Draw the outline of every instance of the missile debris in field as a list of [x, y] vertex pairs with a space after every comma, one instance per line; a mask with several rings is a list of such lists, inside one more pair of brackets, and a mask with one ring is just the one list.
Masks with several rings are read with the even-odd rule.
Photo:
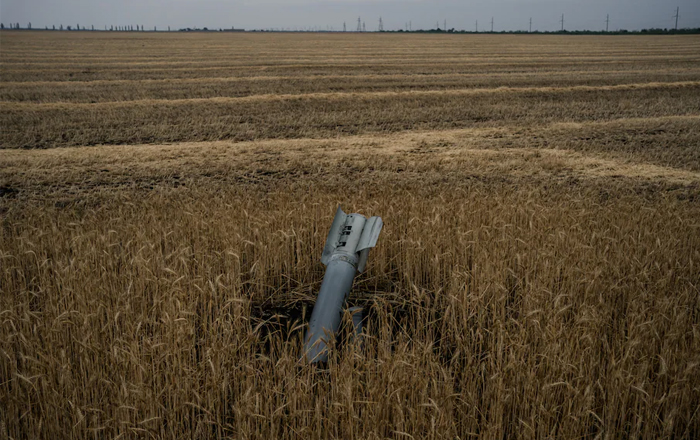
[[[304, 352], [308, 362], [326, 362], [328, 357], [327, 340], [335, 335], [341, 323], [341, 314], [344, 303], [351, 289], [356, 273], [364, 271], [370, 249], [375, 246], [383, 225], [382, 219], [378, 217], [367, 218], [359, 214], [346, 214], [338, 207], [326, 241], [321, 260], [327, 268], [310, 320], [304, 346]], [[360, 325], [358, 321], [355, 328]]]

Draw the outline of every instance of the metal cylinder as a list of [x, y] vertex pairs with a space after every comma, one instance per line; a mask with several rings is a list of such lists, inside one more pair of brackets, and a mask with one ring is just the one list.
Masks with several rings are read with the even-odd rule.
[[341, 254], [336, 254], [331, 259], [327, 266], [319, 294], [310, 319], [309, 326], [304, 347], [306, 358], [311, 362], [326, 362], [328, 356], [327, 341], [335, 335], [341, 322], [343, 305], [351, 289], [356, 272], [356, 260], [349, 256]]

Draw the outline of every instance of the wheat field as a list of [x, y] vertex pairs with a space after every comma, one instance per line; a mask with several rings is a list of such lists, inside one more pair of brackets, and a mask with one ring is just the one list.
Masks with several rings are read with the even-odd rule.
[[[458, 439], [481, 438], [691, 439], [700, 437], [700, 38], [696, 36], [637, 36], [141, 33], [40, 32], [2, 31], [0, 39], [0, 438], [107, 438]], [[350, 212], [381, 216], [386, 226], [347, 302], [365, 307], [365, 333], [361, 346], [348, 341], [349, 325], [343, 326], [326, 365], [312, 366], [300, 361], [303, 333], [325, 270], [319, 259], [337, 205]]]

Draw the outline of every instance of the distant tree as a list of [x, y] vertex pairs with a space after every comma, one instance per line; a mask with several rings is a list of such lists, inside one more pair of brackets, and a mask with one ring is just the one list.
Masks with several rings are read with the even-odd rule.
[[63, 28], [62, 23], [60, 26], [60, 29], [62, 32]]
[[67, 29], [69, 31], [73, 30], [72, 29], [71, 26], [67, 26], [66, 30]]
[[52, 29], [55, 30], [55, 25], [52, 25]]
[[27, 27], [28, 29], [32, 29], [32, 27], [31, 22], [29, 22]]
[[0, 23], [0, 29], [4, 29], [4, 24]]
[[170, 26], [168, 26], [168, 31], [170, 31]]
[[79, 32], [80, 28], [79, 23], [76, 28], [76, 30], [78, 30]]
[[94, 25], [91, 25], [91, 30], [94, 31]]

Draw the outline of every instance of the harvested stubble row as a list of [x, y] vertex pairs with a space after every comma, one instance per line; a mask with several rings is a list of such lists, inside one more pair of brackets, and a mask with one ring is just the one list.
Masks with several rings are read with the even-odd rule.
[[126, 102], [91, 104], [57, 103], [46, 104], [6, 103], [0, 117], [4, 129], [0, 135], [0, 143], [6, 148], [48, 148], [81, 145], [222, 140], [247, 140], [269, 138], [320, 138], [342, 135], [409, 130], [451, 129], [474, 126], [496, 126], [509, 124], [532, 125], [559, 120], [575, 122], [694, 114], [700, 107], [700, 82], [684, 82], [594, 87], [455, 90], [447, 91], [352, 93], [346, 94], [260, 95], [243, 98], [222, 98], [179, 100], [143, 100]]
[[700, 69], [685, 69], [678, 71], [659, 70], [655, 71], [572, 71], [540, 75], [529, 73], [497, 73], [486, 75], [481, 73], [443, 74], [422, 75], [414, 74], [381, 75], [377, 74], [349, 75], [303, 75], [181, 79], [121, 80], [13, 82], [0, 83], [0, 101], [32, 103], [63, 102], [90, 103], [140, 100], [146, 98], [161, 100], [225, 97], [239, 97], [278, 94], [287, 95], [338, 92], [400, 92], [430, 90], [479, 89], [494, 87], [534, 88], [544, 85], [548, 87], [604, 86], [672, 82], [691, 82], [700, 78]]

